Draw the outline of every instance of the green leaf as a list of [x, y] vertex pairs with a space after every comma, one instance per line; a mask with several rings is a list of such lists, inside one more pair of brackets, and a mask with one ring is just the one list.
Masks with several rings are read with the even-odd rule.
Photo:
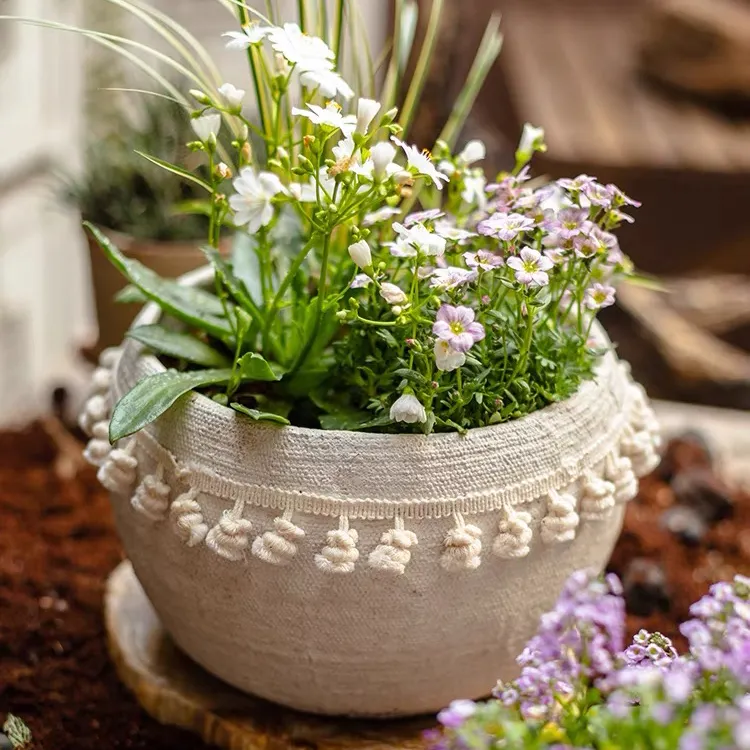
[[186, 180], [194, 183], [206, 190], [209, 194], [213, 192], [211, 186], [194, 174], [183, 168], [165, 161], [156, 157], [146, 154], [136, 149], [135, 152], [150, 162]]
[[284, 373], [279, 370], [274, 370], [264, 357], [254, 352], [244, 354], [238, 361], [237, 366], [242, 381], [279, 381]]
[[202, 250], [214, 268], [215, 271], [223, 281], [226, 287], [236, 303], [246, 310], [252, 317], [255, 321], [262, 322], [263, 316], [259, 308], [249, 294], [241, 280], [235, 275], [233, 267], [228, 263], [215, 248], [207, 247], [203, 247]]
[[230, 405], [233, 409], [257, 421], [266, 421], [273, 422], [278, 424], [287, 425], [291, 424], [288, 419], [280, 415], [274, 413], [261, 411], [248, 407], [236, 402], [232, 402]]
[[228, 358], [204, 342], [189, 334], [172, 331], [158, 324], [135, 327], [128, 331], [127, 336], [145, 345], [157, 353], [166, 354], [189, 362], [207, 367], [229, 367], [231, 363]]
[[175, 215], [198, 215], [210, 217], [212, 213], [212, 208], [209, 200], [184, 200], [172, 204], [172, 213]]
[[156, 302], [163, 311], [195, 328], [202, 330], [226, 342], [232, 342], [233, 334], [227, 320], [207, 312], [201, 305], [207, 305], [209, 300], [220, 302], [204, 291], [180, 286], [176, 282], [163, 279], [138, 261], [126, 257], [119, 250], [98, 228], [88, 222], [83, 222], [115, 267], [150, 300]]
[[138, 288], [131, 284], [129, 284], [114, 295], [114, 301], [121, 304], [130, 304], [128, 303], [143, 304], [149, 300]]
[[623, 281], [623, 282], [655, 291], [663, 292], [667, 292], [669, 291], [658, 278], [642, 273], [630, 273]]
[[236, 232], [232, 247], [232, 268], [237, 279], [244, 287], [249, 296], [257, 306], [263, 306], [264, 302], [262, 294], [260, 264], [256, 250], [257, 242], [253, 237], [245, 232]]
[[32, 736], [30, 731], [21, 719], [9, 713], [7, 716], [2, 728], [4, 732], [11, 744], [14, 750], [20, 750], [25, 747], [31, 742]]
[[172, 406], [179, 397], [196, 388], [203, 386], [228, 382], [231, 376], [231, 369], [225, 368], [186, 372], [179, 372], [171, 370], [146, 377], [137, 383], [134, 388], [121, 399], [114, 408], [109, 430], [110, 439], [112, 443], [136, 432], [152, 422]]

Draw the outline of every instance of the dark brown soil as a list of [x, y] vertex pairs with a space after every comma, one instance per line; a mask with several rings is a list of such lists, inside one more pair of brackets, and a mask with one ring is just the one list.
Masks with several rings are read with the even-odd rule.
[[[56, 449], [47, 432], [37, 423], [20, 432], [0, 433], [0, 721], [9, 710], [25, 719], [33, 731], [35, 746], [44, 750], [134, 748], [189, 750], [203, 745], [190, 734], [162, 726], [147, 716], [120, 683], [108, 658], [101, 613], [105, 577], [122, 557], [112, 523], [108, 502], [91, 469], [82, 469], [75, 479], [63, 480], [55, 470]], [[629, 616], [629, 631], [645, 627], [676, 635], [676, 623], [686, 617], [688, 605], [705, 591], [711, 581], [731, 576], [735, 570], [750, 572], [750, 505], [745, 498], [734, 497], [734, 517], [714, 523], [695, 546], [685, 546], [675, 535], [659, 526], [663, 510], [675, 504], [675, 495], [668, 482], [655, 476], [644, 481], [641, 498], [629, 506], [625, 531], [613, 558], [612, 568], [629, 579], [631, 590], [644, 575], [643, 562], [633, 567], [634, 558], [654, 565], [666, 579], [657, 586], [636, 591], [635, 607], [655, 608], [649, 616]], [[696, 462], [687, 450], [687, 463]]]
[[56, 452], [52, 442], [40, 425], [32, 425], [20, 433], [0, 433], [0, 722], [8, 710], [22, 717], [33, 731], [34, 747], [46, 750], [108, 750], [112, 748], [189, 749], [204, 747], [193, 735], [159, 725], [142, 711], [117, 678], [107, 654], [101, 611], [105, 576], [122, 558], [113, 528], [108, 502], [97, 483], [93, 470], [84, 469], [74, 481], [62, 481], [51, 467]]

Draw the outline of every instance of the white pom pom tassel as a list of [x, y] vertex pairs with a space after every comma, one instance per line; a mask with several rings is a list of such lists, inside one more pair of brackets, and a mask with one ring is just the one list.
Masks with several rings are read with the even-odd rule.
[[238, 561], [244, 558], [245, 551], [249, 545], [249, 535], [252, 530], [252, 523], [242, 517], [244, 510], [244, 501], [238, 500], [230, 511], [224, 511], [218, 523], [208, 531], [206, 538], [206, 545], [216, 554], [230, 561]]
[[552, 490], [548, 496], [546, 507], [546, 514], [541, 522], [541, 538], [546, 543], [560, 543], [574, 540], [579, 521], [579, 517], [575, 509], [576, 501], [572, 495]]
[[109, 442], [109, 423], [105, 420], [95, 424], [92, 430], [92, 437], [83, 452], [83, 456], [88, 463], [97, 467], [101, 467], [110, 455], [112, 448]]
[[531, 515], [525, 511], [516, 511], [509, 503], [504, 509], [498, 528], [498, 533], [493, 543], [493, 554], [504, 559], [515, 559], [524, 557], [529, 554], [533, 533], [530, 525], [532, 520]]
[[481, 540], [481, 531], [477, 526], [466, 524], [461, 513], [454, 513], [454, 519], [455, 527], [448, 531], [444, 541], [444, 550], [441, 556], [441, 565], [445, 570], [453, 572], [476, 569], [480, 566], [482, 545]]
[[169, 508], [170, 486], [163, 481], [164, 473], [164, 467], [159, 463], [154, 474], [145, 476], [136, 489], [131, 501], [133, 509], [153, 522], [164, 520], [167, 516]]
[[358, 540], [358, 532], [354, 529], [350, 529], [347, 516], [340, 516], [339, 529], [328, 532], [326, 544], [319, 554], [315, 554], [315, 563], [320, 570], [329, 573], [345, 574], [353, 572], [356, 563], [359, 558], [359, 552], [356, 547]]
[[117, 494], [130, 494], [137, 477], [138, 462], [134, 455], [136, 441], [132, 438], [124, 449], [118, 448], [113, 449], [97, 473], [97, 477], [100, 483], [111, 492]]
[[620, 504], [630, 501], [637, 495], [638, 489], [638, 484], [637, 479], [634, 473], [630, 459], [613, 451], [606, 457], [604, 475], [607, 480], [613, 483], [614, 487], [614, 496], [616, 503]]
[[78, 422], [79, 426], [88, 437], [93, 437], [93, 429], [96, 424], [109, 419], [110, 409], [110, 405], [109, 396], [102, 394], [94, 394], [88, 398], [79, 417]]
[[415, 533], [404, 528], [404, 522], [402, 517], [395, 517], [394, 528], [383, 533], [380, 544], [370, 553], [368, 560], [370, 567], [399, 575], [404, 573], [405, 569], [411, 558], [411, 548], [419, 543]]
[[209, 529], [204, 520], [201, 508], [197, 500], [198, 491], [192, 487], [185, 492], [178, 496], [171, 504], [169, 513], [175, 533], [180, 540], [189, 547], [197, 546], [205, 539]]
[[282, 516], [275, 518], [273, 522], [274, 530], [265, 532], [254, 539], [251, 550], [253, 555], [270, 564], [282, 566], [289, 565], [298, 552], [298, 544], [305, 536], [304, 530], [292, 523], [292, 510], [286, 510]]
[[603, 478], [592, 472], [588, 472], [582, 480], [582, 492], [579, 507], [579, 513], [582, 519], [597, 521], [608, 518], [615, 506], [615, 487], [614, 483]]
[[630, 459], [634, 473], [638, 476], [645, 476], [658, 466], [660, 459], [655, 449], [653, 437], [646, 431], [636, 432], [632, 426], [627, 426], [620, 442], [620, 453]]

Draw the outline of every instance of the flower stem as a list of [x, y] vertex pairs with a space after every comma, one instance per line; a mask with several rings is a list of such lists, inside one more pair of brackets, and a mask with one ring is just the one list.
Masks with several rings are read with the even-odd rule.
[[324, 235], [320, 278], [319, 282], [315, 318], [313, 329], [291, 370], [290, 375], [295, 374], [305, 362], [314, 344], [320, 329], [322, 323], [323, 311], [323, 303], [327, 289], [329, 252], [330, 248], [331, 233], [330, 231]]

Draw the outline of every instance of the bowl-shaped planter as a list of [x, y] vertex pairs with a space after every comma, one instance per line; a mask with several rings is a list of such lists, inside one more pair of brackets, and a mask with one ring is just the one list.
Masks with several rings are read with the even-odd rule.
[[[601, 361], [594, 381], [585, 383], [574, 397], [516, 421], [459, 434], [389, 435], [330, 431], [260, 425], [198, 394], [189, 394], [153, 424], [110, 450], [106, 438], [106, 401], [119, 398], [144, 376], [164, 369], [160, 362], [129, 340], [118, 359], [110, 353], [96, 376], [96, 387], [83, 421], [95, 434], [86, 451], [111, 494], [117, 526], [136, 573], [168, 632], [182, 649], [207, 670], [243, 690], [298, 709], [325, 714], [396, 715], [435, 711], [454, 698], [486, 696], [497, 680], [516, 674], [515, 657], [536, 626], [538, 616], [552, 605], [569, 573], [578, 568], [603, 569], [621, 527], [624, 503], [637, 493], [636, 475], [654, 468], [658, 428], [643, 393], [611, 350]], [[156, 322], [160, 312], [152, 304], [140, 315], [139, 324]]]

